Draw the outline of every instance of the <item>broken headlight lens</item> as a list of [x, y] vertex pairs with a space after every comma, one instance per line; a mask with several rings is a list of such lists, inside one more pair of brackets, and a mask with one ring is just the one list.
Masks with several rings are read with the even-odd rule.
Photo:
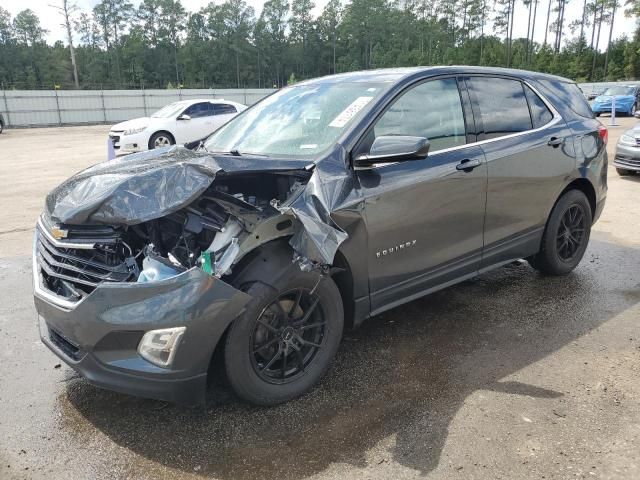
[[170, 328], [147, 331], [138, 345], [138, 353], [146, 360], [160, 367], [167, 368], [171, 366], [181, 339], [187, 327], [176, 327]]

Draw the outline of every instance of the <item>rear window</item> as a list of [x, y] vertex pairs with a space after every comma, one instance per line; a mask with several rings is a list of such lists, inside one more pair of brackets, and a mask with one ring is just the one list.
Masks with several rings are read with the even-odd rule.
[[238, 112], [237, 111], [235, 107], [235, 106], [228, 104], [214, 104], [215, 114], [218, 115], [229, 114]]
[[540, 84], [548, 89], [575, 113], [580, 116], [586, 118], [595, 118], [590, 106], [582, 94], [579, 88], [576, 84], [572, 83], [542, 79], [537, 80]]
[[551, 121], [553, 117], [552, 113], [540, 97], [527, 86], [524, 86], [526, 96], [528, 101], [534, 128], [539, 128], [545, 125]]
[[531, 116], [521, 81], [500, 78], [480, 77], [470, 77], [469, 82], [470, 90], [474, 93], [480, 112], [485, 135], [485, 139], [495, 138], [532, 129]]

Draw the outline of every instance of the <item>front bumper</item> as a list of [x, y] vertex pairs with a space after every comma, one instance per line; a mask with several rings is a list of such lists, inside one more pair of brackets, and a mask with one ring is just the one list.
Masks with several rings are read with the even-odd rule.
[[636, 171], [640, 171], [640, 147], [628, 146], [621, 144], [617, 144], [613, 163], [615, 167], [622, 169]]
[[[217, 278], [208, 275], [197, 267], [174, 277], [154, 283], [102, 283], [92, 293], [73, 305], [60, 301], [43, 286], [39, 268], [34, 255], [34, 298], [39, 321], [41, 339], [55, 354], [89, 381], [97, 386], [124, 393], [184, 404], [196, 404], [204, 401], [208, 368], [214, 350], [228, 325], [240, 314], [250, 297]], [[170, 368], [160, 368], [143, 359], [137, 352], [138, 343], [147, 330], [185, 325], [186, 330]]]
[[124, 135], [124, 131], [109, 131], [109, 137], [117, 154], [133, 153], [148, 150], [148, 146], [149, 136], [145, 131], [131, 135]]
[[[609, 113], [612, 111], [612, 107], [611, 102], [607, 104], [592, 104], [592, 111], [595, 113]], [[631, 110], [633, 104], [622, 104], [616, 103], [615, 110], [618, 113], [629, 113]]]

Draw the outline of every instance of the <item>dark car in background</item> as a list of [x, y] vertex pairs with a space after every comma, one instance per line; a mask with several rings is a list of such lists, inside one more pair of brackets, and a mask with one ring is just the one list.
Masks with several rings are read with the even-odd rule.
[[126, 393], [184, 403], [203, 401], [211, 362], [222, 361], [233, 391], [249, 402], [266, 405], [287, 401], [308, 391], [325, 374], [338, 349], [344, 327], [360, 326], [366, 318], [522, 258], [545, 275], [566, 275], [579, 264], [587, 247], [591, 227], [601, 214], [607, 191], [606, 130], [597, 120], [576, 84], [563, 78], [519, 70], [473, 67], [431, 67], [355, 72], [301, 82], [270, 95], [220, 128], [195, 151], [176, 146], [137, 154], [96, 165], [69, 179], [49, 194], [34, 237], [34, 289], [42, 342], [92, 384]]

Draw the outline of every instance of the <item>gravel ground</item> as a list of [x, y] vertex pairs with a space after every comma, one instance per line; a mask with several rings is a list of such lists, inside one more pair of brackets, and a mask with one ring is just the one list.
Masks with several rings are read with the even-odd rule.
[[[39, 343], [32, 300], [30, 254], [32, 228], [47, 191], [73, 172], [105, 158], [107, 126], [5, 131], [0, 137], [0, 159], [4, 180], [0, 196], [0, 351], [0, 479], [34, 478], [151, 479], [195, 478], [246, 479], [401, 479], [405, 478], [464, 479], [569, 478], [640, 479], [640, 270], [640, 176], [620, 178], [611, 167], [607, 207], [593, 232], [591, 244], [580, 267], [566, 278], [544, 278], [525, 264], [512, 265], [387, 312], [365, 323], [359, 330], [347, 333], [333, 369], [314, 391], [300, 399], [275, 408], [255, 408], [239, 402], [223, 383], [213, 386], [205, 409], [189, 409], [100, 390], [82, 380]], [[621, 118], [622, 127], [610, 128], [610, 158], [618, 134], [636, 120]]]

